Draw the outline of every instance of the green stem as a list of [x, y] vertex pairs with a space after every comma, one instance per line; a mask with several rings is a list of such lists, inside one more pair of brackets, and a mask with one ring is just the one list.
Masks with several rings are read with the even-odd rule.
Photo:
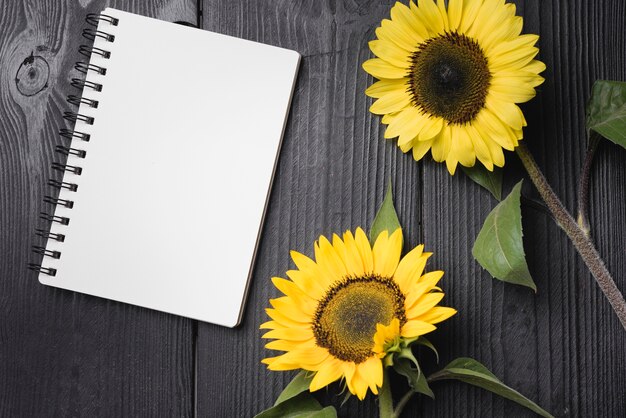
[[404, 408], [411, 398], [415, 392], [413, 390], [409, 390], [401, 399], [398, 403], [395, 410], [394, 411], [394, 418], [399, 418]]
[[393, 401], [390, 382], [389, 379], [389, 375], [386, 368], [384, 368], [383, 373], [383, 384], [378, 398], [379, 406], [379, 418], [395, 418], [393, 407]]
[[617, 315], [622, 325], [626, 331], [626, 301], [610, 274], [596, 249], [586, 233], [577, 223], [558, 198], [550, 186], [527, 147], [522, 144], [515, 149], [536, 188], [552, 213], [558, 225], [568, 236], [592, 274]]

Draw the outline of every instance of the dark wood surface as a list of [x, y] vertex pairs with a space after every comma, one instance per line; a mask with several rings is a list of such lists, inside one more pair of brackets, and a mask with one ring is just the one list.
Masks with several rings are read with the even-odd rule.
[[[380, 19], [388, 17], [391, 1], [261, 1], [209, 0], [131, 1], [0, 1], [0, 392], [0, 416], [157, 416], [248, 417], [271, 404], [292, 374], [269, 372], [259, 362], [267, 353], [259, 336], [268, 299], [277, 295], [268, 279], [293, 267], [288, 257], [290, 248], [312, 255], [312, 243], [320, 235], [371, 224], [388, 179], [392, 178], [399, 216], [405, 228], [407, 248], [422, 242], [435, 253], [429, 268], [445, 270], [446, 303], [460, 311], [433, 335], [444, 363], [457, 356], [472, 356], [487, 365], [497, 376], [559, 417], [626, 417], [626, 335], [568, 240], [543, 211], [524, 206], [525, 247], [538, 293], [492, 281], [471, 257], [471, 246], [487, 213], [497, 204], [490, 195], [460, 174], [450, 178], [444, 166], [428, 161], [416, 164], [390, 141], [383, 141], [379, 118], [368, 113], [370, 101], [362, 92], [372, 82], [359, 65], [370, 56], [367, 46]], [[73, 75], [84, 14], [98, 11], [107, 5], [171, 21], [199, 22], [202, 28], [297, 50], [303, 57], [243, 325], [232, 330], [127, 305], [41, 286], [25, 266], [32, 258], [29, 247], [40, 242], [34, 234], [56, 144]], [[518, 14], [525, 16], [525, 31], [540, 34], [541, 59], [549, 66], [537, 98], [523, 107], [529, 124], [524, 136], [558, 194], [574, 209], [578, 175], [585, 149], [584, 108], [592, 82], [598, 78], [626, 80], [626, 6], [622, 0], [518, 1]], [[604, 140], [594, 164], [591, 193], [592, 234], [620, 288], [626, 291], [626, 151]], [[437, 400], [413, 400], [405, 416], [532, 416], [515, 404], [462, 384], [435, 385]], [[376, 402], [369, 396], [365, 402], [348, 401], [339, 411], [341, 416], [375, 416]], [[514, 154], [507, 153], [507, 189], [522, 175]], [[39, 57], [33, 71], [20, 65], [32, 54]], [[426, 352], [421, 357], [427, 369], [435, 369], [434, 359]], [[342, 398], [322, 393], [322, 401], [340, 403]], [[403, 380], [394, 381], [397, 395], [405, 391]], [[537, 197], [528, 183], [523, 194]]]

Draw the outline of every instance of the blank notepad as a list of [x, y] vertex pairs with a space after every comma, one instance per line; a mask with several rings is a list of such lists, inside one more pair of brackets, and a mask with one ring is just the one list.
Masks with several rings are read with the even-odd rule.
[[277, 157], [286, 120], [300, 56], [296, 52], [161, 21], [108, 8], [100, 15], [87, 19], [98, 25], [87, 32], [88, 37], [95, 38], [76, 123], [62, 152], [68, 154], [67, 166], [55, 167], [65, 171], [56, 206], [47, 211], [53, 218], [39, 277], [41, 283], [232, 327], [239, 323]]

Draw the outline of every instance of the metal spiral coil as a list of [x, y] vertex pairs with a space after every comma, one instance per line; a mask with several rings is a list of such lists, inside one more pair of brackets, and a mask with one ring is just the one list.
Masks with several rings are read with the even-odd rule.
[[74, 202], [70, 200], [58, 198], [55, 198], [51, 196], [46, 195], [43, 199], [45, 203], [49, 203], [56, 206], [56, 205], [60, 205], [70, 209], [72, 209], [74, 205]]
[[67, 171], [71, 172], [76, 175], [81, 175], [82, 171], [82, 167], [75, 166], [53, 162], [52, 164], [52, 168], [58, 171], [62, 172]]
[[59, 135], [62, 137], [71, 141], [74, 137], [75, 138], [88, 142], [90, 139], [90, 135], [86, 133], [80, 132], [73, 130], [63, 128], [59, 130]]
[[57, 216], [55, 215], [51, 215], [45, 212], [40, 212], [40, 219], [52, 222], [58, 223], [62, 225], [69, 225], [70, 219], [66, 217]]
[[82, 97], [81, 97], [74, 95], [68, 95], [67, 97], [67, 101], [71, 104], [78, 106], [80, 106], [81, 103], [86, 105], [92, 108], [97, 108], [99, 104], [99, 101]]
[[64, 112], [63, 117], [65, 119], [71, 122], [76, 122], [80, 120], [81, 121], [85, 122], [86, 124], [93, 125], [94, 121], [93, 117], [88, 116], [73, 112]]
[[57, 270], [53, 268], [47, 268], [35, 263], [28, 263], [28, 269], [36, 272], [45, 274], [53, 277], [56, 276]]
[[73, 155], [78, 157], [79, 158], [85, 158], [86, 156], [86, 151], [74, 148], [58, 145], [55, 147], [55, 151], [61, 154], [66, 155]]
[[95, 30], [91, 28], [85, 28], [82, 33], [82, 36], [91, 41], [95, 41], [95, 39], [99, 37], [109, 42], [114, 42], [115, 38], [115, 36], [111, 34], [99, 30]]
[[41, 229], [37, 228], [39, 229], [36, 229], [36, 235], [47, 239], [53, 239], [59, 242], [64, 242], [65, 238], [65, 235], [56, 233], [52, 233], [48, 231]]
[[66, 189], [73, 192], [77, 191], [78, 187], [78, 185], [74, 183], [72, 183], [60, 181], [53, 179], [49, 179], [48, 181], [48, 185], [52, 187], [54, 187], [58, 189]]
[[78, 71], [87, 75], [88, 71], [92, 71], [97, 73], [101, 75], [106, 75], [106, 68], [93, 64], [88, 64], [84, 62], [80, 61], [76, 62], [74, 68]]
[[111, 55], [111, 52], [96, 47], [84, 45], [80, 45], [79, 48], [79, 53], [88, 58], [89, 58], [94, 54], [100, 55], [102, 57], [106, 59], [109, 59]]
[[85, 21], [92, 26], [97, 27], [100, 21], [104, 21], [109, 23], [114, 26], [117, 26], [119, 23], [119, 19], [112, 17], [112, 16], [100, 13], [90, 13], [86, 15]]
[[[109, 15], [89, 13], [84, 20], [93, 28], [85, 28], [82, 33], [83, 37], [91, 41], [101, 38], [108, 42], [114, 42], [116, 36], [98, 29], [99, 23], [103, 21], [113, 26], [119, 25], [120, 20]], [[60, 206], [66, 209], [72, 209], [75, 201], [65, 198], [58, 197], [58, 193], [62, 191], [76, 192], [79, 188], [76, 183], [50, 178], [47, 183], [51, 188], [56, 189], [55, 193], [45, 195], [43, 201], [56, 207]], [[97, 56], [102, 59], [110, 59], [112, 53], [105, 49], [91, 45], [80, 45], [79, 53], [89, 59]], [[86, 75], [91, 72], [101, 76], [106, 76], [108, 70], [104, 67], [90, 62], [75, 62], [74, 69]], [[84, 79], [72, 78], [70, 85], [84, 92], [87, 87], [94, 92], [102, 92], [103, 84]], [[94, 99], [76, 95], [67, 95], [67, 102], [78, 107], [98, 108], [99, 101]], [[59, 130], [59, 136], [70, 141], [75, 139], [87, 142], [91, 139], [89, 133], [77, 131], [75, 126], [74, 129], [63, 128]], [[94, 117], [81, 113], [68, 111], [63, 114], [64, 119], [74, 124], [79, 122], [89, 125], [94, 125]], [[54, 151], [68, 157], [85, 158], [87, 154], [85, 150], [63, 145], [57, 145]], [[65, 216], [59, 216], [54, 213], [40, 212], [40, 218], [46, 222], [59, 224], [64, 226], [69, 225], [70, 218]], [[69, 172], [75, 175], [81, 175], [82, 167], [59, 162], [52, 162], [52, 169], [63, 173]], [[66, 236], [62, 234], [39, 228], [36, 231], [36, 235], [45, 239], [64, 243]], [[56, 250], [50, 250], [43, 246], [33, 245], [32, 251], [43, 258], [47, 257], [57, 259], [61, 258], [61, 252]], [[44, 267], [40, 264], [28, 263], [28, 269], [45, 275], [54, 276], [58, 273], [55, 268]]]
[[59, 251], [47, 250], [46, 248], [39, 246], [32, 246], [32, 249], [34, 253], [46, 256], [53, 258], [58, 259], [60, 258], [61, 254]]
[[82, 80], [77, 78], [73, 78], [72, 77], [70, 85], [74, 87], [83, 91], [85, 87], [90, 87], [93, 91], [100, 92], [102, 91], [102, 84], [97, 83], [85, 80]]

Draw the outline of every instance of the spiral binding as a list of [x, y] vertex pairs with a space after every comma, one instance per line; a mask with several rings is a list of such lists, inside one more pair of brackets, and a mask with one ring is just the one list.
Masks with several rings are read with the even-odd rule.
[[100, 48], [93, 47], [89, 47], [85, 45], [80, 45], [79, 49], [79, 53], [88, 58], [89, 58], [94, 54], [100, 55], [102, 57], [107, 59], [110, 58], [111, 54], [109, 51], [104, 50]]
[[52, 233], [48, 231], [41, 229], [36, 229], [36, 235], [48, 239], [53, 239], [59, 242], [64, 242], [65, 238], [65, 235], [56, 233]]
[[67, 97], [67, 101], [71, 104], [73, 104], [79, 107], [81, 103], [93, 108], [97, 108], [99, 104], [99, 101], [85, 98], [73, 95], [68, 95]]
[[[108, 42], [114, 42], [115, 35], [97, 29], [101, 21], [114, 26], [119, 25], [119, 19], [103, 14], [89, 13], [85, 19], [86, 23], [96, 28], [85, 28], [82, 33], [83, 37], [91, 41], [100, 38]], [[78, 185], [72, 182], [55, 180], [51, 178], [48, 183], [55, 193], [45, 195], [43, 201], [56, 207], [61, 206], [67, 209], [72, 209], [75, 201], [58, 197], [58, 193], [62, 190], [73, 192], [78, 191]], [[90, 72], [103, 76], [107, 74], [107, 68], [90, 63], [80, 61], [75, 63], [74, 69], [86, 75]], [[90, 45], [80, 45], [79, 53], [88, 58], [96, 55], [104, 59], [110, 59], [112, 52]], [[70, 85], [84, 92], [86, 87], [95, 92], [101, 92], [103, 87], [100, 83], [72, 77]], [[76, 139], [86, 142], [90, 140], [90, 134], [78, 131], [74, 129], [61, 128], [58, 133], [62, 138], [72, 141]], [[89, 125], [94, 125], [95, 118], [76, 112], [67, 111], [63, 113], [63, 118], [74, 124], [79, 121]], [[61, 155], [82, 158], [86, 158], [87, 152], [81, 149], [63, 145], [57, 145], [54, 150]], [[97, 108], [99, 104], [98, 100], [75, 95], [67, 95], [67, 101], [71, 104], [77, 106], [85, 105], [91, 108]], [[45, 212], [40, 212], [40, 219], [50, 224], [54, 223], [65, 226], [69, 224], [71, 218], [55, 215], [53, 210], [52, 214]], [[82, 175], [82, 167], [59, 162], [52, 162], [52, 168], [63, 173], [69, 172], [75, 175]], [[60, 259], [61, 251], [51, 250], [41, 246], [32, 246], [32, 252], [44, 258]], [[38, 227], [35, 232], [37, 236], [50, 240], [65, 242], [65, 234], [55, 233]], [[43, 267], [41, 263], [28, 263], [27, 269], [51, 276], [55, 276], [57, 272], [56, 268]]]

